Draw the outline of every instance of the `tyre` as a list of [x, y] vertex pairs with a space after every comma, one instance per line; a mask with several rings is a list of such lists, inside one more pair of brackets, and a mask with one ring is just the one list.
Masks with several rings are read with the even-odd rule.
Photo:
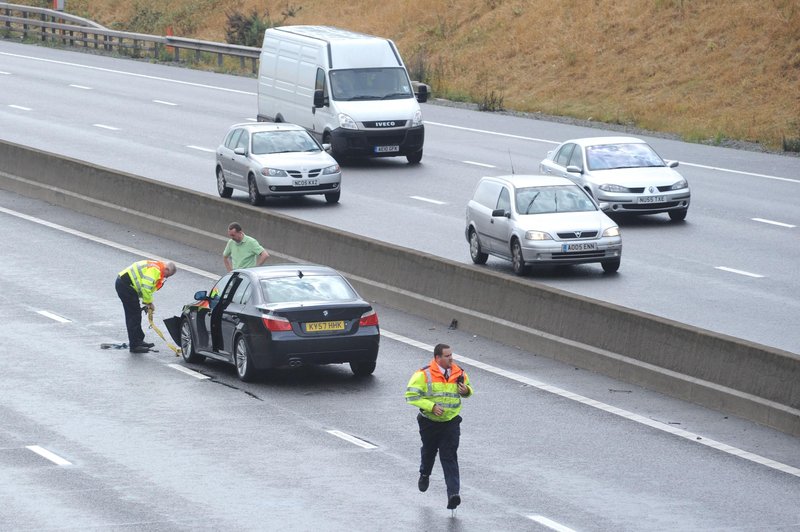
[[514, 238], [511, 244], [512, 264], [512, 268], [515, 274], [520, 276], [525, 274], [526, 270], [526, 265], [523, 256], [520, 243], [518, 239]]
[[688, 212], [688, 208], [684, 209], [667, 211], [672, 222], [676, 222], [683, 221], [686, 217]]
[[376, 361], [371, 361], [369, 362], [350, 362], [350, 367], [355, 376], [363, 377], [371, 375], [374, 371], [376, 367]]
[[605, 273], [611, 274], [617, 272], [619, 268], [621, 263], [621, 259], [614, 259], [616, 260], [604, 261], [601, 264], [601, 265]]
[[250, 382], [256, 378], [257, 372], [252, 362], [252, 358], [249, 353], [249, 349], [246, 341], [243, 335], [238, 335], [235, 341], [234, 360], [238, 376], [241, 381], [246, 382]]
[[475, 264], [481, 265], [486, 263], [488, 258], [488, 254], [482, 252], [479, 240], [476, 231], [472, 228], [469, 233], [469, 237], [470, 255], [473, 262]]
[[220, 197], [225, 198], [230, 198], [232, 194], [232, 188], [228, 187], [221, 167], [218, 167], [216, 171], [217, 182], [217, 186], [218, 192]]
[[188, 318], [184, 317], [181, 323], [181, 332], [180, 336], [181, 340], [181, 353], [184, 360], [188, 363], [202, 363], [205, 357], [196, 353], [192, 334], [191, 325]]
[[423, 155], [423, 151], [421, 148], [419, 151], [410, 153], [406, 155], [407, 160], [409, 164], [416, 164], [420, 163], [421, 160]]
[[254, 206], [258, 206], [262, 205], [264, 200], [264, 196], [259, 193], [255, 179], [251, 174], [248, 178], [248, 195], [250, 204]]
[[335, 191], [337, 192], [327, 193], [324, 195], [327, 203], [332, 204], [338, 203], [340, 198], [340, 191]]

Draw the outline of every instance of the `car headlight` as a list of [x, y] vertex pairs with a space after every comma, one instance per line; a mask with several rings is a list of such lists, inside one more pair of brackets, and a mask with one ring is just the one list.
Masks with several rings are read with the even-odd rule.
[[356, 122], [348, 115], [343, 113], [339, 113], [338, 117], [340, 125], [343, 129], [358, 129]]
[[540, 231], [532, 231], [534, 230], [525, 232], [525, 238], [528, 240], [540, 241], [545, 240], [551, 240], [552, 238], [548, 233]]
[[614, 184], [603, 184], [599, 186], [599, 189], [608, 192], [620, 192], [625, 193], [629, 192], [629, 188]]
[[605, 230], [604, 231], [602, 235], [604, 237], [613, 237], [620, 236], [620, 234], [619, 227], [615, 226], [609, 228]]
[[323, 169], [322, 174], [325, 175], [335, 174], [340, 172], [340, 167], [338, 164], [334, 164], [336, 165], [333, 165]]
[[281, 169], [267, 168], [266, 167], [261, 169], [261, 175], [268, 177], [285, 177], [288, 175], [285, 171]]
[[688, 183], [685, 179], [681, 179], [681, 180], [677, 182], [670, 187], [670, 190], [678, 190], [683, 189], [688, 187]]
[[412, 127], [421, 126], [423, 123], [421, 110], [416, 110], [414, 116], [413, 116], [411, 125]]

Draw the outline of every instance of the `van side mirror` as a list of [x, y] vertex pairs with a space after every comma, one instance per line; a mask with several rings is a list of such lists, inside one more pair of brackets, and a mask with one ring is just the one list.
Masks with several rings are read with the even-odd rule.
[[313, 104], [315, 108], [320, 108], [325, 106], [324, 90], [320, 89], [314, 90]]
[[504, 209], [494, 209], [492, 212], [492, 217], [505, 217], [510, 218], [510, 213]]
[[583, 173], [582, 169], [577, 166], [571, 165], [566, 167], [566, 172], [569, 173], [581, 174]]
[[419, 83], [415, 92], [416, 99], [420, 103], [425, 103], [428, 99], [430, 91], [428, 85], [423, 83]]

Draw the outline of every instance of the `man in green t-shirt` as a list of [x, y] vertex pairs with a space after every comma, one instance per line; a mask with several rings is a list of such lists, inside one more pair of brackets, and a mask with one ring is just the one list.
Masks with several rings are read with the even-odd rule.
[[223, 252], [223, 259], [227, 271], [240, 268], [248, 268], [256, 266], [260, 266], [269, 258], [269, 254], [259, 243], [255, 238], [245, 235], [240, 224], [235, 222], [229, 225], [228, 230], [229, 239]]

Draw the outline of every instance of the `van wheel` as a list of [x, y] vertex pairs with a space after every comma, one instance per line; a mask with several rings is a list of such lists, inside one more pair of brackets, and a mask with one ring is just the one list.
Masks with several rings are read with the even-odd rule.
[[421, 160], [423, 155], [423, 151], [421, 148], [419, 151], [411, 153], [406, 155], [408, 163], [411, 164], [416, 164], [420, 163]]
[[622, 260], [618, 258], [614, 260], [608, 261], [602, 261], [601, 265], [605, 273], [610, 274], [616, 273], [619, 268]]
[[526, 271], [526, 265], [523, 256], [520, 243], [518, 239], [514, 238], [511, 244], [512, 264], [512, 268], [515, 274], [520, 275], [524, 275]]
[[221, 167], [218, 167], [216, 172], [217, 180], [217, 186], [218, 192], [220, 197], [225, 198], [230, 198], [232, 194], [232, 188], [228, 187]]
[[488, 254], [482, 252], [479, 240], [476, 232], [474, 229], [470, 229], [469, 235], [470, 255], [473, 262], [475, 264], [481, 265], [486, 263], [488, 258]]
[[340, 196], [340, 191], [329, 193], [324, 194], [326, 202], [330, 204], [335, 204], [339, 202]]
[[253, 175], [248, 176], [248, 193], [250, 205], [259, 206], [263, 204], [264, 196], [259, 193], [255, 179]]

